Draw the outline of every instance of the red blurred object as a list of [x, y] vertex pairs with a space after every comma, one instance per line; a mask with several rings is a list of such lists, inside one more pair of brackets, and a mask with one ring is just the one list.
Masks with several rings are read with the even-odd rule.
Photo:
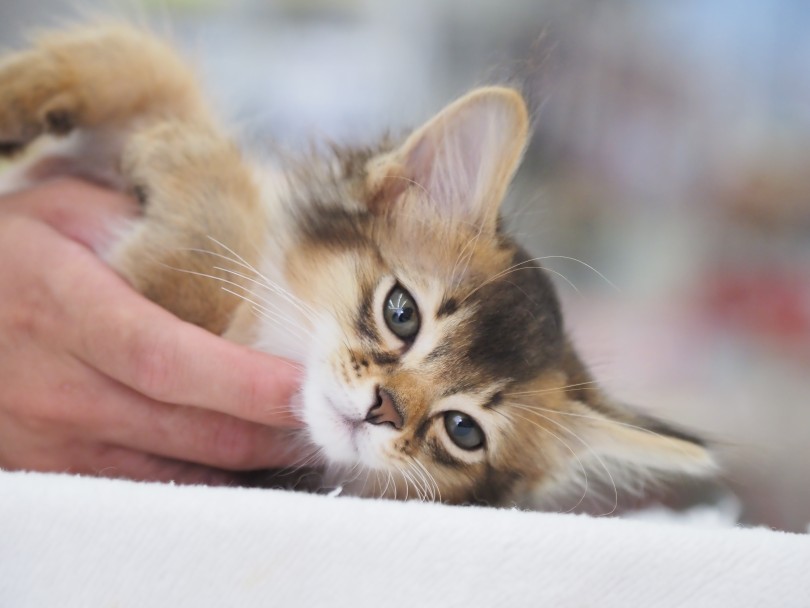
[[800, 345], [810, 348], [810, 278], [772, 272], [762, 273], [716, 272], [707, 278], [703, 288], [702, 310], [711, 322], [739, 332], [778, 341], [782, 343]]

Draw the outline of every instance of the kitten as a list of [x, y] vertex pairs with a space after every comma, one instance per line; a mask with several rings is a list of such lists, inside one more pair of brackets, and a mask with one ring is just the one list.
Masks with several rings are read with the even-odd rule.
[[297, 360], [305, 367], [301, 415], [324, 468], [351, 493], [398, 498], [416, 497], [460, 503], [539, 505], [592, 475], [633, 481], [667, 474], [710, 475], [715, 460], [699, 440], [621, 406], [599, 390], [568, 339], [554, 285], [539, 264], [502, 230], [498, 211], [527, 144], [529, 123], [526, 106], [518, 91], [500, 87], [480, 88], [455, 101], [403, 140], [361, 150], [336, 150], [333, 156], [271, 167], [243, 156], [210, 112], [189, 69], [167, 45], [140, 31], [119, 25], [96, 25], [45, 35], [30, 49], [0, 62], [0, 149], [12, 154], [43, 135], [59, 136], [23, 159], [5, 179], [20, 186], [58, 174], [79, 174], [137, 194], [143, 210], [103, 255], [142, 294], [184, 319], [237, 342]]

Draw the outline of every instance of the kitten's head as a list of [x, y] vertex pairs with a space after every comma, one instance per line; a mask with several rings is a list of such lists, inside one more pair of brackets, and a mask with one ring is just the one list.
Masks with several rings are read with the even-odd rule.
[[527, 503], [581, 478], [585, 469], [610, 471], [615, 479], [620, 471], [703, 474], [713, 470], [713, 459], [698, 441], [610, 403], [593, 382], [566, 337], [558, 300], [548, 275], [499, 226], [499, 210], [528, 139], [528, 116], [522, 96], [509, 88], [485, 88], [474, 91], [443, 110], [398, 147], [379, 153], [346, 155], [328, 185], [312, 179], [302, 204], [296, 244], [288, 254], [287, 280], [310, 309], [316, 339], [310, 348], [304, 392], [304, 418], [311, 436], [330, 464], [343, 465], [359, 480], [354, 491], [370, 495], [425, 496], [452, 502]]

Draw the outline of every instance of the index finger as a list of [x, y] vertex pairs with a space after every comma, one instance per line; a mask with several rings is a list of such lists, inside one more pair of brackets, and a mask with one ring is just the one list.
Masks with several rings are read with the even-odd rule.
[[147, 396], [162, 402], [202, 407], [252, 421], [275, 426], [300, 426], [290, 411], [290, 402], [299, 387], [300, 370], [294, 363], [235, 344], [179, 319], [136, 293], [124, 281], [89, 252], [75, 243], [65, 241], [65, 246], [72, 249], [71, 254], [62, 256], [59, 270], [51, 280], [51, 285], [72, 336], [70, 346], [74, 355], [92, 367]]

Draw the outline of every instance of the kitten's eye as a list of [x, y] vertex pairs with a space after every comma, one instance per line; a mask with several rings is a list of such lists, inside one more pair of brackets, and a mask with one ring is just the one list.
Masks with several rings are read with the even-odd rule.
[[420, 324], [420, 319], [418, 309], [414, 300], [411, 294], [397, 284], [391, 291], [386, 299], [383, 314], [387, 326], [395, 335], [404, 340], [408, 340], [414, 337], [419, 330]]
[[444, 415], [445, 428], [452, 441], [462, 449], [473, 450], [480, 448], [484, 442], [484, 437], [483, 432], [477, 423], [469, 416], [463, 413], [456, 411], [451, 411]]

